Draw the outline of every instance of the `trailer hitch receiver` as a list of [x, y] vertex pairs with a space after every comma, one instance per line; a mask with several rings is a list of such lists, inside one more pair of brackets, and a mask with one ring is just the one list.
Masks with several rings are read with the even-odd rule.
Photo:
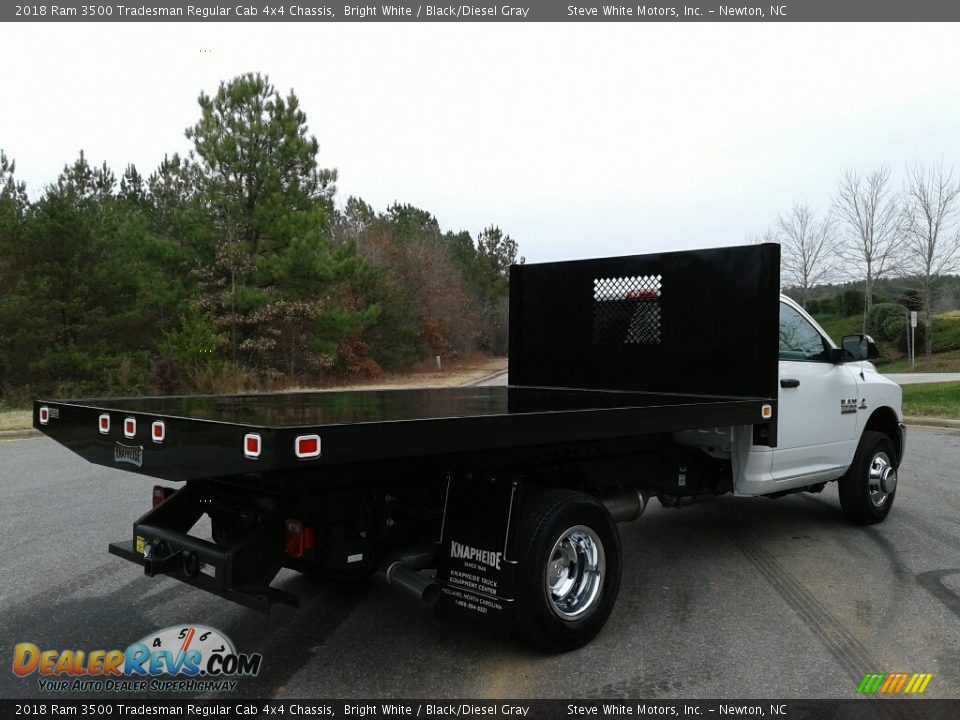
[[143, 561], [145, 574], [151, 578], [158, 574], [162, 574], [165, 570], [172, 569], [179, 552], [172, 552], [165, 542], [161, 541], [151, 541], [144, 546], [143, 553]]
[[110, 553], [142, 565], [147, 576], [166, 575], [252, 608], [266, 612], [273, 603], [281, 602], [297, 606], [296, 596], [269, 585], [284, 562], [284, 522], [280, 517], [266, 516], [241, 539], [228, 547], [189, 534], [191, 528], [210, 507], [208, 496], [202, 487], [187, 486], [174, 494], [134, 523], [132, 541], [110, 544]]

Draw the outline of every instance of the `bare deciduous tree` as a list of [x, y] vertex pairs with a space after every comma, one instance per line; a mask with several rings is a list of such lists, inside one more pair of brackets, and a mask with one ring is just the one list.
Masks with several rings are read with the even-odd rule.
[[747, 242], [751, 245], [757, 245], [767, 243], [779, 243], [780, 241], [775, 228], [767, 228], [762, 233], [748, 237]]
[[863, 176], [852, 170], [845, 171], [839, 185], [833, 209], [843, 228], [837, 247], [838, 256], [848, 263], [858, 267], [864, 278], [865, 309], [864, 320], [872, 305], [874, 282], [888, 273], [897, 273], [901, 270], [902, 252], [904, 244], [903, 219], [899, 194], [890, 189], [890, 171], [888, 167], [882, 166]]
[[925, 355], [928, 362], [932, 357], [932, 288], [934, 279], [938, 276], [956, 271], [960, 266], [960, 228], [957, 223], [960, 183], [955, 181], [953, 168], [944, 169], [942, 161], [928, 168], [918, 164], [908, 169], [908, 184], [904, 213], [910, 266], [919, 278], [925, 329]]
[[801, 291], [802, 305], [806, 307], [810, 289], [815, 285], [828, 281], [834, 270], [835, 223], [831, 217], [818, 218], [816, 212], [805, 204], [795, 204], [787, 215], [779, 215], [776, 227], [776, 236], [781, 245], [781, 266], [784, 282], [795, 284]]

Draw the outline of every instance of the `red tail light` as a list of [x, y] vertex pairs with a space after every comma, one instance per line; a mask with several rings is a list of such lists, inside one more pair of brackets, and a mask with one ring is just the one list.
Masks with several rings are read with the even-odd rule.
[[38, 412], [40, 424], [45, 425], [49, 422], [49, 408], [45, 406], [39, 408], [39, 412]]
[[152, 505], [155, 509], [176, 492], [176, 489], [158, 485], [153, 486], [152, 499]]
[[314, 536], [312, 527], [305, 527], [299, 520], [293, 519], [287, 519], [285, 525], [285, 553], [296, 559], [302, 558], [306, 551], [314, 547]]
[[151, 430], [151, 434], [152, 440], [156, 443], [162, 443], [165, 438], [165, 425], [163, 421], [156, 421], [152, 423]]
[[304, 435], [296, 437], [295, 449], [296, 456], [301, 459], [314, 458], [320, 456], [321, 452], [320, 436], [316, 435]]
[[255, 433], [245, 434], [243, 446], [245, 458], [256, 459], [260, 457], [262, 449], [262, 441], [260, 435]]
[[128, 417], [124, 421], [124, 433], [125, 437], [130, 438], [135, 437], [136, 433], [136, 419]]
[[99, 417], [99, 430], [101, 434], [108, 434], [110, 430], [110, 416], [107, 414], [101, 414]]

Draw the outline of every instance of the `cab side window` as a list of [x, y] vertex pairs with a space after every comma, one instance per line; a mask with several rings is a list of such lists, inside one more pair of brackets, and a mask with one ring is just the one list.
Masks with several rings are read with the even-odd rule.
[[779, 359], [784, 360], [815, 361], [828, 361], [830, 346], [813, 326], [795, 310], [785, 303], [780, 303], [779, 330]]

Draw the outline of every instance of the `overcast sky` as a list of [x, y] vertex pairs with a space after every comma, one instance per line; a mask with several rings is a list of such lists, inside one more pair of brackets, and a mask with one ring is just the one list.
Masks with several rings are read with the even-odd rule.
[[796, 200], [825, 209], [842, 169], [891, 164], [899, 179], [907, 162], [960, 161], [960, 27], [950, 24], [484, 24], [92, 24], [65, 23], [0, 26], [0, 41], [7, 64], [0, 115], [0, 143], [35, 197], [82, 148], [94, 163], [105, 161], [119, 174], [130, 161], [147, 175], [166, 154], [190, 149], [182, 131], [198, 119], [197, 95], [246, 70], [265, 72], [282, 92], [294, 88], [320, 145], [320, 164], [339, 169], [339, 203], [354, 193], [381, 210], [397, 199], [432, 211], [445, 229], [477, 231], [494, 222], [517, 239], [529, 261], [737, 244], [760, 232]]

